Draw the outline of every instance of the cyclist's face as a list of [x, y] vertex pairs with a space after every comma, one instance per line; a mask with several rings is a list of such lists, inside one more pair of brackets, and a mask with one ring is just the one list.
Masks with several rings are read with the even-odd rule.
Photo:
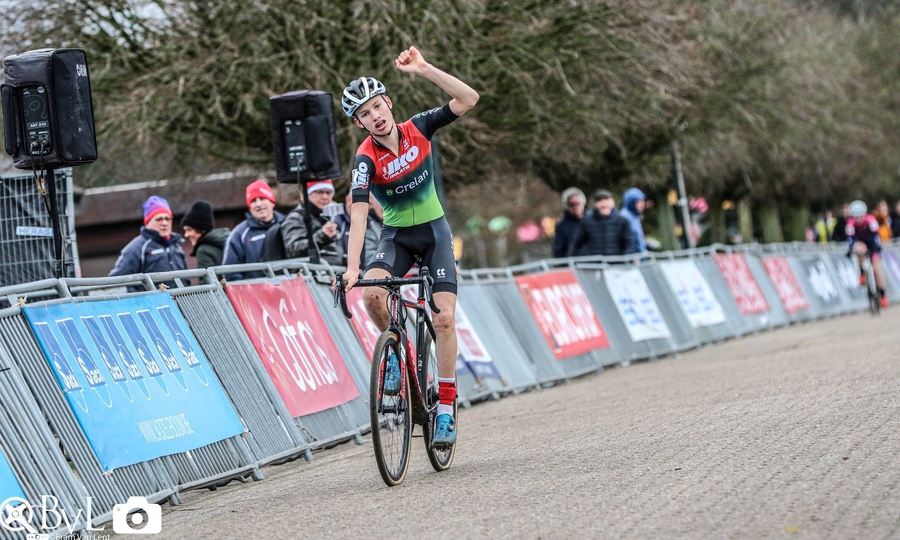
[[376, 136], [387, 136], [393, 129], [394, 125], [394, 121], [391, 109], [392, 105], [389, 97], [385, 96], [379, 96], [370, 100], [361, 106], [356, 112], [355, 123], [359, 126], [364, 128]]

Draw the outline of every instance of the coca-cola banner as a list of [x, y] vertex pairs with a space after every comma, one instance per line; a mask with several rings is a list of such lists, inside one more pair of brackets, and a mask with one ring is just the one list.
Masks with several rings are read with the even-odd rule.
[[609, 347], [609, 342], [604, 330], [575, 274], [569, 270], [540, 274], [517, 276], [516, 280], [520, 290], [547, 342], [557, 359], [562, 359], [582, 354], [597, 349]]
[[715, 254], [714, 259], [726, 283], [742, 314], [749, 315], [769, 311], [769, 306], [747, 263], [743, 253], [732, 253], [728, 254]]
[[291, 415], [297, 417], [325, 410], [345, 403], [360, 395], [341, 357], [304, 281], [300, 279], [290, 279], [278, 284], [260, 283], [229, 285], [226, 290], [240, 320]]
[[762, 262], [788, 314], [792, 314], [798, 311], [809, 308], [809, 304], [797, 279], [786, 257], [782, 256], [763, 257]]
[[347, 306], [352, 316], [350, 319], [351, 325], [360, 341], [367, 358], [371, 361], [371, 357], [374, 351], [375, 345], [381, 334], [381, 332], [369, 316], [365, 308], [364, 300], [362, 292], [362, 288], [357, 287], [352, 289], [346, 293], [346, 298]]

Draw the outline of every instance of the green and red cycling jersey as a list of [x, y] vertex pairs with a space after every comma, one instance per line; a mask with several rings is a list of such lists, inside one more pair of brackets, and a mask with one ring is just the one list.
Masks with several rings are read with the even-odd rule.
[[446, 103], [444, 106], [420, 113], [409, 120], [397, 125], [399, 136], [399, 156], [395, 154], [379, 143], [371, 136], [367, 137], [359, 147], [351, 176], [352, 202], [368, 202], [370, 191], [384, 208], [384, 225], [402, 228], [427, 223], [444, 216], [444, 211], [437, 195], [434, 180], [434, 163], [431, 140], [435, 132], [458, 118]]

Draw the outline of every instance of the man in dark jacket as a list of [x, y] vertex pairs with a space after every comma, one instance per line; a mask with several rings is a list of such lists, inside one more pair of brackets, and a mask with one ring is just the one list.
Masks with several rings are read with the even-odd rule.
[[[333, 201], [334, 187], [332, 180], [321, 180], [309, 184], [307, 190], [310, 203], [311, 215], [312, 238], [315, 243], [314, 249], [318, 250], [320, 261], [336, 266], [344, 265], [344, 252], [336, 223], [323, 214], [322, 209]], [[281, 230], [285, 251], [288, 258], [294, 258], [305, 257], [309, 255], [309, 248], [308, 235], [305, 223], [305, 210], [303, 202], [291, 211], [281, 225]]]
[[[370, 192], [370, 208], [367, 221], [367, 228], [360, 260], [360, 268], [363, 272], [376, 252], [383, 226], [383, 209]], [[341, 243], [344, 254], [344, 260], [342, 264], [346, 266], [350, 227], [350, 209], [352, 205], [352, 191], [347, 196], [345, 202], [345, 212], [334, 217], [334, 221], [338, 227], [338, 234], [341, 239]]]
[[570, 244], [574, 237], [579, 223], [582, 219], [586, 202], [586, 198], [583, 192], [579, 188], [571, 187], [563, 191], [562, 196], [562, 202], [564, 206], [564, 213], [561, 219], [556, 224], [552, 250], [553, 256], [558, 258], [567, 256]]
[[[197, 258], [197, 267], [202, 269], [221, 265], [223, 260], [224, 247], [229, 235], [229, 228], [215, 228], [215, 221], [211, 205], [207, 201], [197, 200], [181, 220], [185, 238], [193, 247], [191, 255]], [[200, 283], [208, 283], [207, 279], [203, 276]]]
[[636, 238], [627, 219], [617, 212], [612, 194], [604, 190], [598, 190], [594, 196], [594, 209], [580, 223], [568, 252], [568, 256], [576, 256], [599, 255], [607, 256], [632, 254], [638, 251]]
[[[166, 200], [157, 196], [152, 196], [142, 204], [144, 216], [144, 225], [140, 231], [140, 235], [134, 239], [124, 248], [109, 275], [113, 276], [183, 270], [187, 268], [185, 255], [180, 246], [184, 241], [183, 237], [172, 232], [172, 212]], [[136, 292], [145, 290], [144, 286], [128, 286], [129, 292]], [[170, 287], [177, 287], [173, 280], [164, 283]]]
[[[275, 197], [273, 192], [266, 181], [262, 179], [258, 179], [246, 188], [246, 201], [249, 211], [246, 215], [246, 220], [238, 224], [228, 237], [223, 254], [223, 264], [227, 265], [232, 264], [253, 263], [260, 262], [260, 252], [269, 229], [277, 223], [281, 223], [284, 219], [284, 215], [275, 210]], [[262, 271], [224, 274], [225, 280], [230, 281], [245, 279], [251, 279], [265, 276]]]

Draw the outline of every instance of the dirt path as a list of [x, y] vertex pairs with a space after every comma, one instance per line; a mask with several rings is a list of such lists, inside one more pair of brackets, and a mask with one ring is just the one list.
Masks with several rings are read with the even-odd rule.
[[370, 445], [346, 445], [317, 455], [314, 463], [297, 462], [264, 469], [265, 481], [187, 493], [182, 507], [164, 507], [160, 539], [420, 538], [744, 538], [877, 539], [900, 538], [900, 404], [898, 392], [900, 308], [892, 308], [878, 318], [859, 315], [775, 331], [687, 353], [681, 357], [610, 370], [561, 386], [483, 404], [461, 412], [460, 443], [455, 464], [447, 473], [433, 473], [418, 438], [405, 484], [387, 489], [378, 475]]

